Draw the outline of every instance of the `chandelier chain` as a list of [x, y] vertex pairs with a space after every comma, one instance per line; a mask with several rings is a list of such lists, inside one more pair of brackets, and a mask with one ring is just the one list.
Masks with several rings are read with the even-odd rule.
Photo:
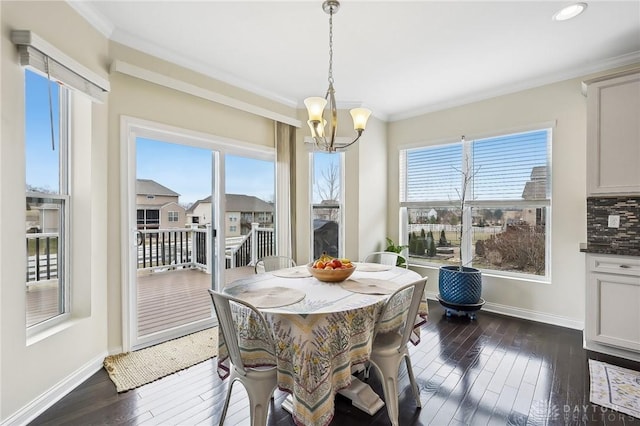
[[328, 81], [331, 85], [334, 82], [332, 70], [333, 60], [333, 7], [330, 11], [329, 26], [329, 62]]

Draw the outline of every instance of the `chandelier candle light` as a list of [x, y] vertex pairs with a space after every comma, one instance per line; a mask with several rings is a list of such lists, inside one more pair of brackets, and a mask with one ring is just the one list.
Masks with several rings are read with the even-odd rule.
[[[358, 141], [365, 129], [367, 121], [372, 111], [365, 108], [356, 108], [349, 110], [353, 119], [354, 128], [357, 133], [355, 139], [350, 142], [345, 144], [341, 144], [336, 141], [337, 123], [337, 110], [335, 98], [335, 91], [333, 85], [334, 80], [332, 75], [333, 55], [333, 15], [338, 11], [340, 4], [338, 0], [325, 0], [322, 6], [324, 11], [330, 16], [329, 21], [329, 62], [328, 79], [329, 85], [325, 97], [310, 97], [305, 99], [304, 103], [307, 108], [309, 117], [308, 124], [310, 128], [316, 147], [321, 150], [329, 152], [335, 152], [346, 148]], [[328, 102], [331, 115], [331, 121], [328, 136], [325, 133], [326, 120], [324, 118], [324, 111]]]

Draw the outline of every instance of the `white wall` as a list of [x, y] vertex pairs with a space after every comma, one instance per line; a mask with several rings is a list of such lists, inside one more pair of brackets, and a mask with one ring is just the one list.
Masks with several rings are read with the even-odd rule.
[[[584, 320], [585, 274], [585, 255], [579, 252], [579, 244], [586, 241], [586, 99], [581, 92], [582, 77], [545, 86], [395, 122], [389, 124], [389, 201], [388, 217], [390, 234], [397, 236], [398, 212], [398, 149], [405, 144], [459, 139], [461, 135], [487, 135], [547, 122], [556, 122], [552, 142], [551, 283], [543, 283], [493, 277], [485, 274], [483, 278], [483, 297], [487, 302], [487, 308], [519, 316], [581, 328]], [[429, 276], [427, 291], [437, 295], [437, 269], [421, 268], [420, 272]]]
[[[103, 77], [107, 77], [105, 60], [108, 48], [107, 41], [64, 3], [42, 2], [4, 2], [0, 3], [2, 23], [1, 56], [1, 90], [2, 120], [0, 151], [0, 236], [0, 423], [22, 424], [40, 406], [60, 397], [59, 386], [78, 384], [99, 367], [107, 350], [106, 263], [106, 179], [107, 105], [93, 105], [81, 95], [74, 97], [75, 106], [84, 116], [71, 131], [77, 143], [72, 146], [73, 167], [72, 190], [74, 224], [72, 229], [71, 246], [74, 261], [72, 265], [72, 303], [75, 307], [72, 320], [54, 330], [27, 338], [25, 318], [25, 287], [24, 224], [25, 220], [24, 71], [18, 62], [17, 51], [9, 39], [11, 29], [32, 30], [69, 56]], [[65, 28], [74, 30], [60, 31], [52, 22], [64, 23]]]
[[[363, 260], [369, 252], [384, 250], [386, 246], [387, 228], [393, 229], [393, 225], [387, 222], [388, 197], [393, 192], [388, 180], [387, 159], [387, 124], [372, 117], [368, 123], [366, 130], [358, 144], [359, 158], [354, 170], [358, 180], [357, 191], [353, 198], [357, 200], [358, 217], [357, 233], [353, 236], [358, 243], [356, 254], [351, 256], [356, 260]], [[347, 191], [351, 187], [347, 186]]]

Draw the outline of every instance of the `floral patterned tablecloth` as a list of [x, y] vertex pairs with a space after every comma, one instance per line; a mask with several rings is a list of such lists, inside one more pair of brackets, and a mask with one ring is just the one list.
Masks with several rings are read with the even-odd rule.
[[[246, 289], [285, 287], [303, 291], [306, 298], [291, 305], [261, 309], [275, 336], [276, 348], [275, 355], [255, 332], [254, 322], [246, 314], [238, 323], [242, 355], [246, 366], [277, 365], [278, 388], [293, 394], [293, 419], [296, 424], [308, 426], [326, 426], [333, 419], [335, 394], [341, 389], [349, 386], [351, 382], [351, 367], [367, 361], [371, 350], [371, 339], [376, 321], [389, 295], [355, 293], [345, 289], [338, 283], [323, 283], [312, 277], [292, 278], [277, 277], [269, 272], [236, 281], [223, 291], [238, 298]], [[398, 287], [421, 279], [418, 273], [402, 268], [393, 268], [385, 271], [369, 272], [355, 271], [350, 278], [364, 281], [368, 278], [393, 282]], [[221, 378], [225, 379], [229, 371], [228, 352], [221, 332], [219, 336], [218, 371]], [[407, 308], [409, 300], [392, 308], [385, 316], [383, 328], [391, 330], [398, 325], [399, 312]], [[427, 309], [425, 296], [416, 323], [413, 342], [419, 342], [419, 325], [426, 321]]]

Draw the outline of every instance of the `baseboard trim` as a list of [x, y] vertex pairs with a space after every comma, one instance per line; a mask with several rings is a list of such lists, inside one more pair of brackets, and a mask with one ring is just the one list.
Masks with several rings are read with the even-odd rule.
[[[488, 302], [486, 302], [482, 309], [482, 310], [499, 314], [539, 322], [554, 325], [572, 329], [580, 330], [584, 330], [584, 323], [570, 318], [552, 314], [520, 308]], [[429, 292], [425, 292], [428, 299], [435, 300], [437, 301], [437, 293]]]
[[592, 341], [583, 341], [583, 348], [589, 351], [601, 353], [612, 356], [628, 360], [632, 360], [636, 362], [640, 362], [640, 353], [636, 352], [632, 350], [626, 350], [622, 348], [613, 347], [613, 346], [602, 345]]
[[25, 425], [32, 421], [41, 414], [102, 368], [104, 359], [108, 355], [105, 353], [96, 357], [43, 393], [12, 415], [0, 423], [0, 425], [5, 426]]

